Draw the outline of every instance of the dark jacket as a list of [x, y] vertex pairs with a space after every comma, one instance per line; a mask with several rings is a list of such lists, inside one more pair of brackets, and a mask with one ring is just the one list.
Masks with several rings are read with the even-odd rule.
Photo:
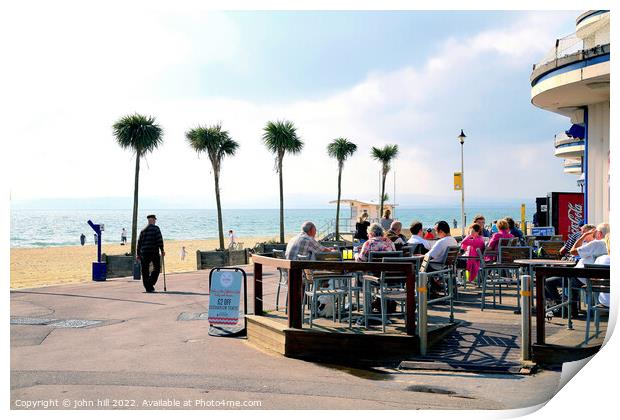
[[141, 231], [139, 237], [137, 247], [137, 253], [140, 258], [143, 254], [154, 253], [158, 253], [158, 250], [164, 251], [164, 247], [162, 234], [158, 226], [151, 224], [149, 224]]
[[364, 240], [368, 240], [368, 236], [367, 229], [370, 225], [370, 222], [366, 221], [365, 221], [361, 223], [356, 223], [356, 231], [354, 237], [354, 239]]

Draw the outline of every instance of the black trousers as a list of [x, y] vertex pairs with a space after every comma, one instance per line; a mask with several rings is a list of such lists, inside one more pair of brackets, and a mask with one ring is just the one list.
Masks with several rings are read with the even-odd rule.
[[[161, 262], [159, 253], [148, 253], [142, 254], [141, 261], [141, 266], [143, 283], [145, 290], [153, 290], [156, 283], [161, 270]], [[154, 271], [150, 272], [150, 266], [151, 262], [153, 265], [153, 270]]]
[[[545, 280], [545, 296], [559, 303], [562, 299], [558, 289], [562, 287], [562, 277], [550, 277]], [[566, 281], [566, 287], [577, 288], [583, 287], [583, 283], [579, 280], [577, 278], [571, 277], [567, 283]], [[573, 291], [572, 296], [572, 301], [574, 305], [579, 301], [579, 295], [577, 291]]]

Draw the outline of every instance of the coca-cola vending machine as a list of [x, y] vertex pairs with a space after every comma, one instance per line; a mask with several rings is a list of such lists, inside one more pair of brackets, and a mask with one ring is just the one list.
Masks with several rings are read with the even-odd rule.
[[584, 218], [584, 197], [583, 193], [577, 192], [553, 192], [548, 194], [548, 200], [550, 208], [551, 224], [555, 229], [555, 235], [562, 235], [563, 239], [567, 240], [569, 235], [579, 231], [579, 224]]

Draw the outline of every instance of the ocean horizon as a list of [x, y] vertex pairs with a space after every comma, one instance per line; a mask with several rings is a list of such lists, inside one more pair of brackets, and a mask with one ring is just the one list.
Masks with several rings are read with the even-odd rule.
[[[80, 245], [80, 234], [85, 233], [87, 243], [94, 244], [94, 233], [87, 223], [88, 219], [97, 224], [105, 224], [105, 230], [102, 236], [103, 243], [120, 243], [121, 231], [125, 227], [130, 242], [132, 209], [116, 210], [43, 210], [11, 209], [10, 248], [36, 248]], [[217, 238], [217, 211], [213, 209], [140, 209], [138, 215], [138, 231], [146, 224], [146, 215], [152, 213], [156, 214], [165, 240], [200, 240]], [[279, 209], [223, 209], [223, 223], [225, 232], [232, 228], [242, 243], [244, 237], [271, 236], [276, 239], [279, 235]], [[442, 206], [444, 207], [396, 208], [394, 217], [402, 222], [406, 229], [413, 220], [418, 220], [430, 227], [440, 220], [445, 220], [452, 226], [455, 218], [460, 228], [460, 207]], [[285, 209], [285, 231], [287, 235], [297, 233], [302, 223], [307, 220], [313, 221], [319, 229], [335, 218], [335, 205], [334, 208], [310, 209]], [[466, 207], [467, 223], [477, 214], [483, 214], [488, 222], [508, 216], [520, 221], [521, 208], [519, 204], [511, 205], [493, 205]], [[526, 207], [526, 220], [530, 220], [535, 209], [533, 204]], [[341, 209], [341, 218], [350, 218], [349, 208]]]

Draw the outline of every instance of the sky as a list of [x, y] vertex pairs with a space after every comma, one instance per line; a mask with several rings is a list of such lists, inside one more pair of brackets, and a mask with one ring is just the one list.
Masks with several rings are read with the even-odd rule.
[[7, 122], [2, 135], [10, 141], [8, 168], [11, 202], [17, 206], [37, 200], [68, 199], [77, 206], [108, 201], [111, 208], [132, 206], [135, 155], [117, 145], [110, 126], [121, 116], [135, 112], [154, 116], [164, 130], [163, 145], [141, 162], [140, 189], [141, 202], [166, 203], [165, 207], [213, 208], [215, 203], [211, 165], [188, 146], [184, 133], [194, 126], [220, 123], [240, 145], [237, 155], [224, 161], [221, 177], [222, 203], [225, 208], [278, 208], [278, 180], [273, 157], [260, 141], [267, 120], [292, 120], [305, 145], [301, 155], [284, 157], [285, 205], [291, 208], [327, 207], [337, 194], [337, 163], [325, 153], [329, 141], [344, 136], [358, 145], [358, 152], [344, 164], [343, 198], [376, 199], [380, 193], [380, 165], [370, 158], [370, 147], [397, 143], [401, 151], [388, 178], [387, 193], [401, 205], [460, 204], [460, 193], [453, 190], [453, 172], [460, 170], [460, 146], [456, 137], [464, 129], [465, 190], [467, 202], [531, 202], [550, 191], [577, 191], [576, 176], [563, 173], [562, 160], [554, 157], [553, 135], [570, 127], [569, 119], [531, 106], [529, 78], [533, 65], [553, 47], [555, 39], [574, 32], [578, 11], [343, 11], [215, 11], [203, 9], [198, 3], [183, 3], [173, 7], [133, 5], [99, 8], [82, 3], [39, 3], [39, 13], [31, 13], [28, 4], [16, 4], [12, 15], [4, 14], [0, 23], [5, 60], [0, 79], [4, 99], [1, 111]]

